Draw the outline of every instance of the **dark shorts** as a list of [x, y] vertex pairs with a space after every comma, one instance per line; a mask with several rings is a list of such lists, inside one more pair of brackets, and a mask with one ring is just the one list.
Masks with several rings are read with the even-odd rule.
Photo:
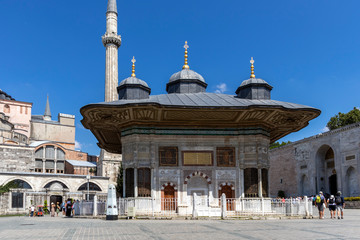
[[322, 203], [317, 205], [319, 211], [323, 211], [324, 209], [324, 204]]
[[335, 211], [336, 209], [336, 205], [329, 205], [329, 210], [331, 211]]

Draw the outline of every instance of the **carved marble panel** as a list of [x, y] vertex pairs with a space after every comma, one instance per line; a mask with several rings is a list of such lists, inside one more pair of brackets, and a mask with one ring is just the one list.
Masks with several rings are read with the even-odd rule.
[[180, 178], [180, 170], [166, 169], [159, 169], [159, 180], [162, 181], [178, 181], [176, 180]]
[[236, 178], [236, 170], [216, 170], [216, 179], [219, 180], [235, 180]]

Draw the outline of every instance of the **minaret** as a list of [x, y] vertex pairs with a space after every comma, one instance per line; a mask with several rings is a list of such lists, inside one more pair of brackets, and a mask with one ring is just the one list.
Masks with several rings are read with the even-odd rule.
[[47, 95], [47, 99], [46, 106], [44, 116], [44, 120], [49, 121], [51, 121], [51, 115], [49, 102], [49, 98]]
[[117, 34], [117, 9], [116, 0], [108, 0], [108, 3], [106, 15], [106, 32], [102, 38], [103, 45], [106, 47], [106, 56], [105, 79], [105, 102], [108, 102], [118, 100], [117, 85], [118, 87], [118, 49], [121, 44], [121, 36]]

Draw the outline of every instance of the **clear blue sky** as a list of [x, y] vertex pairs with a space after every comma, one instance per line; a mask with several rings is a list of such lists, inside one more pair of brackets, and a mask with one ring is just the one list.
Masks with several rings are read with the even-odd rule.
[[[289, 1], [248, 1], [230, 0], [218, 1], [204, 0], [182, 1], [156, 0], [118, 0], [118, 31], [122, 38], [122, 45], [119, 50], [119, 81], [131, 75], [131, 57], [136, 56], [136, 75], [150, 86], [153, 94], [163, 94], [170, 75], [182, 69], [185, 39], [189, 44], [189, 67], [201, 74], [208, 84], [207, 92], [215, 92], [219, 85], [226, 86], [225, 93], [233, 94], [242, 81], [250, 77], [250, 57], [254, 57], [256, 77], [264, 79], [273, 86], [272, 99], [317, 107], [323, 112], [318, 118], [310, 122], [309, 126], [280, 140], [298, 140], [322, 132], [329, 118], [340, 112], [347, 112], [354, 107], [359, 107], [360, 44], [360, 1], [309, 0]], [[80, 122], [82, 118], [79, 109], [86, 104], [104, 101], [104, 81], [105, 51], [100, 38], [105, 32], [105, 16], [107, 0], [30, 0], [0, 0], [0, 88], [20, 101], [33, 102], [33, 114], [44, 114], [46, 95], [49, 94], [51, 111], [55, 120], [59, 112], [76, 115], [76, 139], [81, 145], [81, 150], [93, 154], [100, 154], [95, 139], [89, 130], [84, 129]]]

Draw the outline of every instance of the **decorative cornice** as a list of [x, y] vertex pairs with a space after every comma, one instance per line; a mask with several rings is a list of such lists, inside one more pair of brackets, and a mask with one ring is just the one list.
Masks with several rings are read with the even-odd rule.
[[102, 41], [104, 46], [106, 47], [109, 44], [113, 44], [117, 46], [115, 47], [119, 48], [121, 45], [121, 37], [122, 36], [111, 33], [105, 33], [102, 37]]
[[121, 131], [121, 137], [137, 134], [142, 135], [187, 135], [210, 136], [229, 136], [252, 135], [263, 135], [268, 137], [270, 136], [269, 132], [264, 129], [260, 128], [250, 128], [228, 129], [190, 129], [160, 128], [150, 127], [152, 128], [140, 127], [134, 127], [132, 128], [128, 128]]
[[223, 136], [252, 134], [261, 134], [267, 137], [273, 142], [290, 133], [301, 129], [308, 125], [308, 122], [319, 115], [319, 111], [304, 109], [288, 109], [272, 107], [251, 107], [242, 109], [230, 108], [226, 109], [222, 108], [214, 109], [213, 107], [205, 108], [195, 108], [191, 107], [187, 108], [169, 107], [160, 106], [157, 104], [148, 103], [143, 105], [109, 105], [105, 106], [101, 105], [90, 105], [83, 107], [80, 111], [84, 118], [81, 121], [85, 128], [90, 129], [98, 140], [99, 146], [110, 152], [117, 153], [121, 153], [121, 138], [128, 135], [137, 134], [188, 135], [212, 135]]

